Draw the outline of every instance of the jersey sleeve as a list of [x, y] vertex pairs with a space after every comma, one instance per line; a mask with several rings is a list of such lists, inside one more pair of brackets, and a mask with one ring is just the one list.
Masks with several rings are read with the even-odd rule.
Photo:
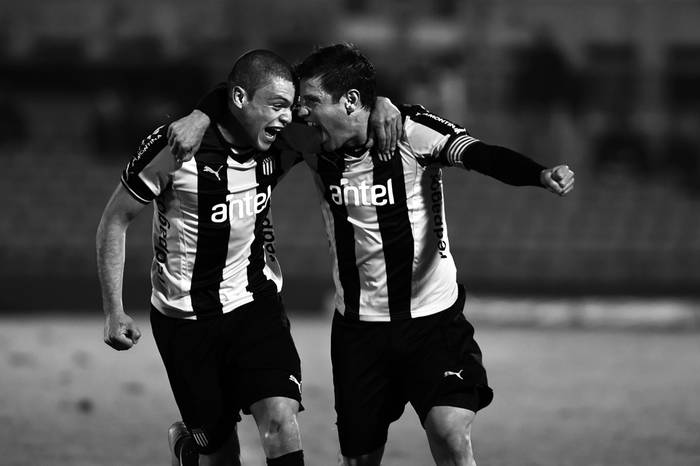
[[206, 114], [212, 121], [220, 119], [222, 115], [224, 115], [227, 110], [227, 88], [226, 83], [219, 83], [216, 87], [199, 100], [195, 108]]
[[401, 106], [401, 110], [404, 115], [404, 125], [407, 139], [412, 150], [419, 162], [424, 165], [433, 164], [438, 164], [442, 166], [462, 166], [461, 156], [468, 147], [479, 140], [469, 135], [465, 128], [435, 114], [418, 105], [411, 106]]
[[175, 161], [168, 148], [167, 124], [159, 127], [148, 136], [142, 140], [138, 150], [122, 173], [121, 182], [131, 195], [138, 201], [145, 204], [149, 203], [159, 195], [170, 182], [171, 174], [175, 169]]

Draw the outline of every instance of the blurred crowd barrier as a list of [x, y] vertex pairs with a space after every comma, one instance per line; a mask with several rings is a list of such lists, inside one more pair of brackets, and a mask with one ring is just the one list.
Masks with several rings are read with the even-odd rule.
[[[224, 78], [236, 56], [249, 48], [268, 47], [295, 61], [315, 46], [343, 40], [357, 43], [377, 66], [380, 92], [397, 102], [418, 103], [463, 125], [477, 138], [521, 151], [545, 164], [569, 163], [576, 172], [578, 186], [568, 198], [558, 199], [541, 189], [508, 187], [477, 174], [451, 170], [444, 177], [450, 238], [460, 277], [473, 291], [501, 294], [585, 294], [696, 295], [700, 293], [700, 81], [700, 3], [682, 0], [579, 2], [545, 0], [455, 1], [276, 1], [138, 2], [30, 2], [0, 1], [0, 159], [2, 166], [0, 193], [7, 200], [0, 228], [0, 309], [98, 307], [99, 292], [95, 276], [94, 235], [101, 211], [139, 141], [157, 125], [187, 113], [199, 97]], [[293, 305], [314, 308], [323, 303], [331, 282], [326, 242], [315, 197], [308, 174], [298, 167], [272, 197], [278, 247]], [[144, 213], [130, 230], [126, 276], [128, 301], [142, 308], [148, 294], [147, 272], [151, 256], [149, 214]]]

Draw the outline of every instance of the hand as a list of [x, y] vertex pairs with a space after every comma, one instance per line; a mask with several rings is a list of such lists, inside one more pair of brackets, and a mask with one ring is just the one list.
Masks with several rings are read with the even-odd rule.
[[552, 192], [561, 196], [564, 196], [574, 189], [574, 172], [566, 165], [559, 165], [552, 168], [543, 170], [540, 175], [540, 180], [543, 186]]
[[209, 117], [199, 110], [195, 110], [186, 116], [177, 120], [169, 125], [167, 134], [171, 152], [175, 158], [178, 165], [191, 159], [199, 148], [204, 134], [210, 123]]
[[123, 312], [110, 312], [105, 316], [104, 335], [104, 342], [111, 347], [117, 350], [127, 350], [137, 343], [141, 336], [141, 333], [131, 317]]
[[393, 105], [389, 99], [384, 97], [377, 97], [375, 107], [370, 116], [368, 142], [366, 147], [371, 147], [376, 143], [380, 160], [387, 161], [391, 159], [398, 143], [404, 134], [403, 124], [401, 114], [397, 107]]

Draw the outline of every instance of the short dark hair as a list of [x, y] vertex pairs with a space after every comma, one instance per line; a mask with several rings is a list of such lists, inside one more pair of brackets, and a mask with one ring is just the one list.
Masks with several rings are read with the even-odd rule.
[[373, 109], [376, 98], [376, 77], [375, 68], [355, 45], [347, 43], [340, 43], [317, 49], [300, 63], [295, 66], [295, 73], [298, 80], [305, 79], [320, 78], [320, 83], [323, 89], [331, 95], [333, 99], [337, 102], [346, 91], [353, 88], [359, 91], [363, 108]]
[[258, 49], [247, 52], [237, 59], [229, 74], [227, 83], [229, 91], [235, 86], [240, 86], [252, 97], [256, 91], [270, 82], [272, 78], [277, 77], [288, 80], [294, 84], [294, 75], [291, 65], [285, 60], [278, 55], [271, 51], [262, 49]]

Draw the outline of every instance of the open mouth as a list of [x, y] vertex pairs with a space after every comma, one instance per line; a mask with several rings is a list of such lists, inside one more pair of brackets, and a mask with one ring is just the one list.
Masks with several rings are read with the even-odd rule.
[[322, 138], [323, 139], [327, 138], [326, 137], [326, 132], [324, 128], [319, 124], [311, 121], [306, 121], [306, 125], [311, 128], [317, 130]]
[[274, 126], [264, 127], [264, 132], [267, 137], [271, 139], [275, 139], [280, 132], [282, 131], [283, 127]]

